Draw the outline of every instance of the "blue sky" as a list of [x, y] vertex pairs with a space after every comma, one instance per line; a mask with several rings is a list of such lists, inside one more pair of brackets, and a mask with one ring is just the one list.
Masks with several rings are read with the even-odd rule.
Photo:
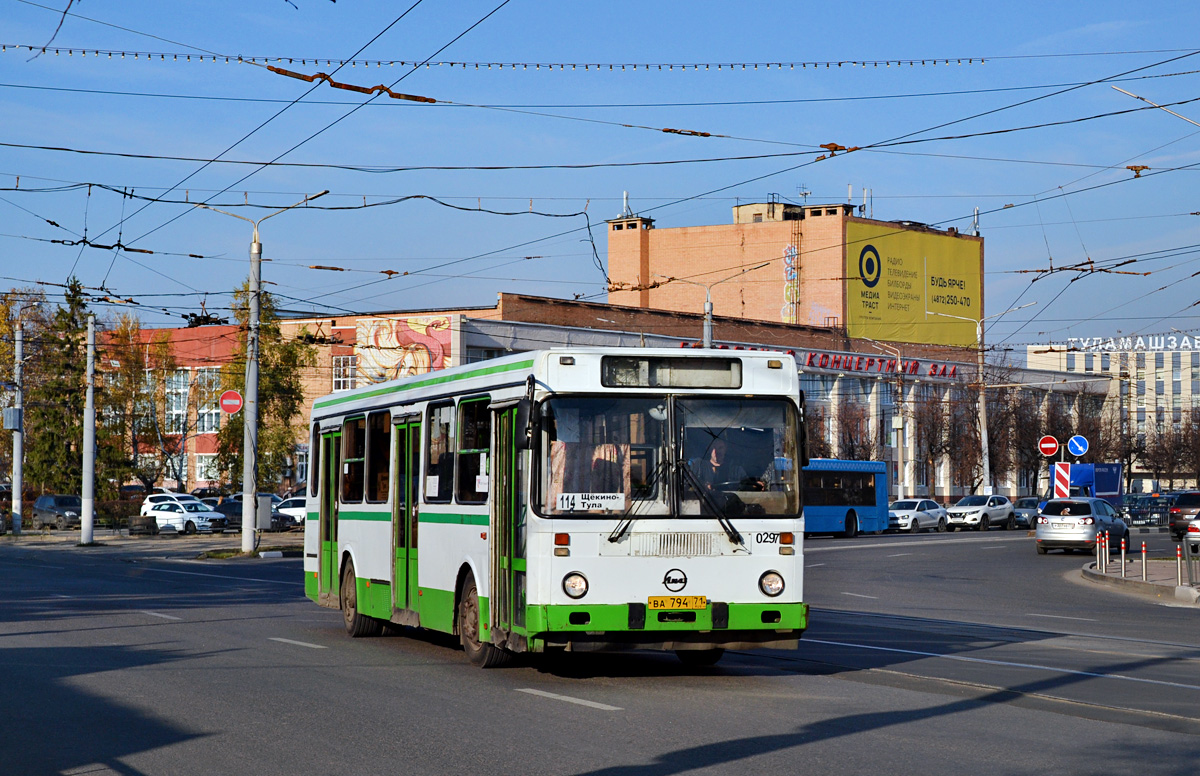
[[[991, 324], [987, 341], [1016, 347], [1069, 337], [1198, 330], [1199, 210], [1200, 128], [1157, 109], [1107, 116], [1146, 105], [1111, 88], [1113, 84], [1162, 105], [1200, 98], [1200, 8], [1186, 3], [959, 3], [743, 6], [711, 2], [532, 3], [423, 0], [397, 21], [408, 5], [314, 0], [232, 2], [75, 2], [55, 34], [66, 0], [0, 2], [0, 224], [0, 286], [61, 283], [74, 272], [84, 285], [139, 304], [95, 304], [100, 312], [133, 308], [148, 325], [178, 325], [186, 313], [227, 310], [230, 290], [246, 278], [250, 225], [188, 205], [201, 200], [254, 219], [327, 188], [313, 208], [284, 213], [263, 223], [264, 279], [288, 309], [330, 314], [491, 304], [499, 291], [604, 300], [604, 277], [592, 256], [585, 211], [601, 263], [606, 253], [603, 220], [620, 214], [622, 192], [661, 228], [729, 222], [731, 205], [777, 194], [783, 201], [844, 202], [850, 184], [856, 204], [868, 188], [874, 217], [968, 228], [977, 207], [986, 247], [986, 312], [1038, 302]], [[435, 104], [376, 98], [278, 75], [261, 66], [264, 60], [302, 74], [325, 72], [339, 82], [431, 97]], [[1029, 272], [1090, 260], [1140, 275]], [[822, 143], [871, 148], [814, 162]], [[1200, 122], [1200, 101], [1171, 109]], [[670, 135], [661, 128], [685, 129], [724, 137]], [[482, 169], [478, 168], [593, 165], [574, 169]], [[217, 158], [276, 165], [201, 163]], [[469, 64], [410, 67], [424, 60]], [[1125, 165], [1148, 166], [1137, 180]], [[720, 160], [655, 166], [646, 162]]]

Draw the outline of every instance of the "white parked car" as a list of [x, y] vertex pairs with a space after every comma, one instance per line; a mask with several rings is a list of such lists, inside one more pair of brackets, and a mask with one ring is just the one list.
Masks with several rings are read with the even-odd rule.
[[889, 530], [907, 531], [917, 533], [927, 528], [942, 532], [947, 531], [948, 521], [948, 514], [946, 509], [930, 499], [906, 499], [894, 502], [889, 508], [888, 519]]
[[283, 501], [276, 506], [276, 511], [292, 517], [299, 525], [304, 525], [307, 513], [306, 506], [306, 498], [302, 496], [289, 498]]
[[147, 496], [144, 500], [140, 510], [141, 515], [147, 515], [153, 507], [164, 503], [185, 504], [189, 503], [196, 504], [201, 504], [200, 500], [194, 496], [188, 494], [168, 492], [155, 492]]
[[986, 531], [993, 526], [998, 525], [1010, 530], [1015, 529], [1016, 521], [1014, 506], [1008, 497], [996, 495], [991, 496], [973, 495], [964, 497], [948, 509], [949, 530], [953, 531], [957, 528]]
[[223, 532], [226, 524], [224, 516], [214, 512], [194, 498], [191, 503], [180, 503], [169, 501], [153, 504], [146, 514], [154, 517], [160, 532], [164, 529], [172, 529], [185, 534]]

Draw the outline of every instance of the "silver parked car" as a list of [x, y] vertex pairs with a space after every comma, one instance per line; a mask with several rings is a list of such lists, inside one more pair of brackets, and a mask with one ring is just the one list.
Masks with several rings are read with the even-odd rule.
[[905, 531], [916, 533], [927, 528], [942, 532], [947, 531], [948, 521], [946, 509], [929, 499], [907, 499], [894, 502], [888, 509], [888, 530]]
[[1036, 544], [1038, 554], [1044, 554], [1051, 549], [1063, 549], [1066, 553], [1075, 550], [1094, 551], [1098, 536], [1107, 531], [1111, 549], [1119, 548], [1121, 539], [1128, 539], [1129, 528], [1110, 504], [1103, 499], [1086, 497], [1051, 499], [1046, 503], [1038, 517], [1036, 527]]
[[981, 495], [973, 495], [964, 497], [948, 509], [949, 530], [953, 532], [956, 528], [988, 531], [993, 526], [999, 525], [1010, 530], [1016, 528], [1016, 519], [1013, 504], [1007, 497], [998, 495], [987, 496]]
[[1017, 499], [1014, 503], [1014, 512], [1016, 519], [1018, 525], [1033, 529], [1036, 527], [1036, 522], [1038, 514], [1038, 506], [1041, 500], [1036, 497], [1023, 497]]

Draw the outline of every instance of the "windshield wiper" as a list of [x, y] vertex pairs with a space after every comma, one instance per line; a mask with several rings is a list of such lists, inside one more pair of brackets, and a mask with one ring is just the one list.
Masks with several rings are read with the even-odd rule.
[[[633, 511], [638, 502], [632, 498], [630, 503], [620, 521], [608, 538], [609, 543], [618, 543], [632, 525], [635, 519]], [[645, 486], [647, 490], [652, 492], [661, 472], [667, 467], [665, 457], [654, 469]]]
[[676, 464], [682, 471], [697, 493], [700, 498], [712, 512], [732, 543], [740, 545], [744, 544], [743, 537], [726, 515], [723, 508], [719, 508], [709, 495], [691, 470], [684, 462], [680, 461]]

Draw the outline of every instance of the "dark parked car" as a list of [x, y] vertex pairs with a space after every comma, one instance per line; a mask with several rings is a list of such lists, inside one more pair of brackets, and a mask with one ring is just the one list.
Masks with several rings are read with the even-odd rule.
[[81, 516], [82, 507], [81, 498], [76, 495], [58, 495], [44, 494], [35, 501], [32, 510], [32, 524], [33, 530], [39, 530], [44, 526], [54, 527], [63, 530], [81, 525]]
[[1174, 502], [1169, 508], [1168, 530], [1175, 541], [1180, 541], [1188, 529], [1190, 523], [1200, 515], [1200, 491], [1189, 491], [1178, 494], [1175, 498]]
[[226, 530], [235, 531], [241, 530], [242, 524], [242, 502], [226, 498], [221, 503], [214, 505], [209, 505], [212, 510], [226, 517]]

